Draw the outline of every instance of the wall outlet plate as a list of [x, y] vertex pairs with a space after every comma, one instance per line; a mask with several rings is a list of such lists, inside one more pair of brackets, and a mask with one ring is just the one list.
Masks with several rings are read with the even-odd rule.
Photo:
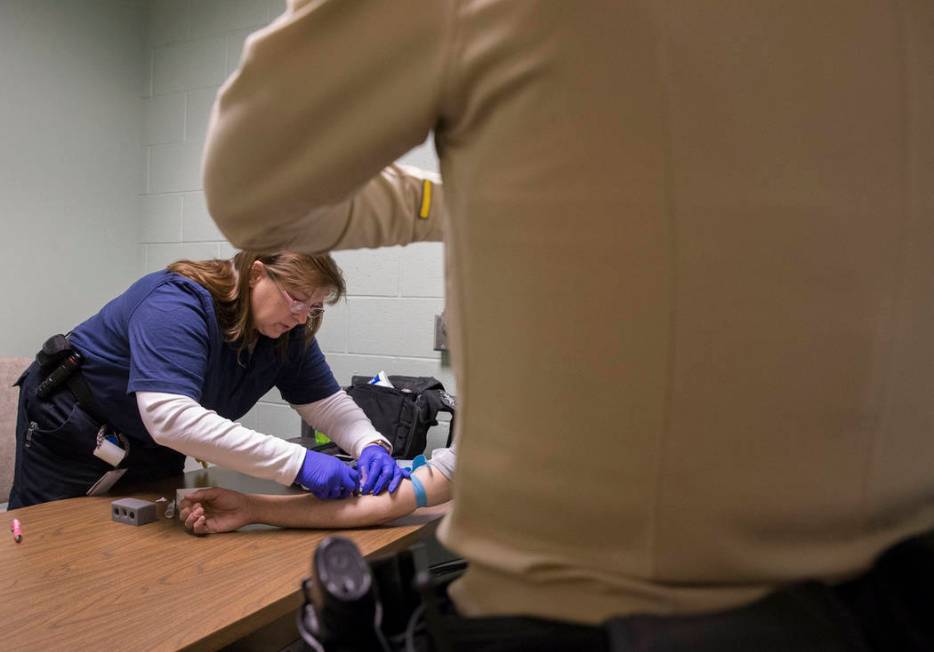
[[143, 525], [157, 520], [156, 504], [154, 502], [131, 498], [123, 498], [111, 502], [111, 513], [113, 521], [119, 522], [131, 525]]

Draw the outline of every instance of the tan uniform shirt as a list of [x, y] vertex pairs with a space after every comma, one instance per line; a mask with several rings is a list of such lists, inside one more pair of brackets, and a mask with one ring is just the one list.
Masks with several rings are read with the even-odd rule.
[[928, 0], [730, 1], [378, 0], [293, 2], [293, 12], [249, 39], [241, 68], [222, 90], [208, 139], [205, 182], [211, 213], [236, 246], [315, 251], [437, 237], [434, 220], [417, 220], [419, 180], [382, 168], [436, 130], [449, 221], [445, 226], [451, 341], [461, 407], [454, 511], [443, 525], [443, 539], [472, 564], [453, 594], [466, 614], [522, 613], [588, 622], [630, 612], [681, 613], [731, 607], [805, 577], [835, 581], [858, 573], [895, 540], [934, 525], [934, 4]]

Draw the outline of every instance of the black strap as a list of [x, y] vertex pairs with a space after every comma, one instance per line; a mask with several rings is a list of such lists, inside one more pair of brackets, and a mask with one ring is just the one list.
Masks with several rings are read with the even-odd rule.
[[456, 401], [455, 397], [446, 392], [443, 388], [439, 389], [433, 389], [425, 391], [424, 395], [428, 401], [430, 407], [435, 413], [440, 412], [446, 412], [451, 414], [446, 447], [450, 447], [452, 442], [455, 430], [456, 408]]
[[106, 424], [106, 419], [102, 418], [94, 400], [88, 385], [79, 369], [70, 375], [66, 381], [68, 388], [72, 393], [78, 403], [85, 412], [101, 425]]

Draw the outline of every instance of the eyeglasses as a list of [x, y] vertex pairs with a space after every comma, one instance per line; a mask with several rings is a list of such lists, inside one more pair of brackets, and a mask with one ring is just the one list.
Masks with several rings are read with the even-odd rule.
[[309, 304], [295, 299], [282, 287], [270, 272], [269, 277], [280, 291], [288, 304], [290, 313], [297, 315], [307, 312], [307, 318], [316, 318], [324, 314], [324, 307], [322, 303], [313, 304]]

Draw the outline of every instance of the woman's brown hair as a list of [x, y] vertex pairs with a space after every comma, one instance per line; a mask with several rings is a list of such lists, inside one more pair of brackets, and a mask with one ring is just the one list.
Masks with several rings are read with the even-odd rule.
[[[251, 269], [255, 261], [261, 262], [274, 277], [296, 292], [310, 295], [320, 288], [326, 288], [331, 291], [326, 303], [334, 304], [346, 293], [346, 287], [341, 270], [331, 256], [326, 254], [316, 256], [287, 252], [270, 255], [262, 255], [240, 251], [231, 260], [219, 259], [200, 261], [181, 260], [167, 266], [168, 270], [190, 278], [207, 289], [213, 297], [218, 322], [226, 341], [234, 345], [238, 353], [252, 352], [259, 335], [253, 324], [250, 278]], [[310, 315], [305, 325], [305, 346], [309, 344], [320, 327], [324, 314]], [[280, 350], [284, 355], [288, 346], [288, 337], [279, 337]]]

